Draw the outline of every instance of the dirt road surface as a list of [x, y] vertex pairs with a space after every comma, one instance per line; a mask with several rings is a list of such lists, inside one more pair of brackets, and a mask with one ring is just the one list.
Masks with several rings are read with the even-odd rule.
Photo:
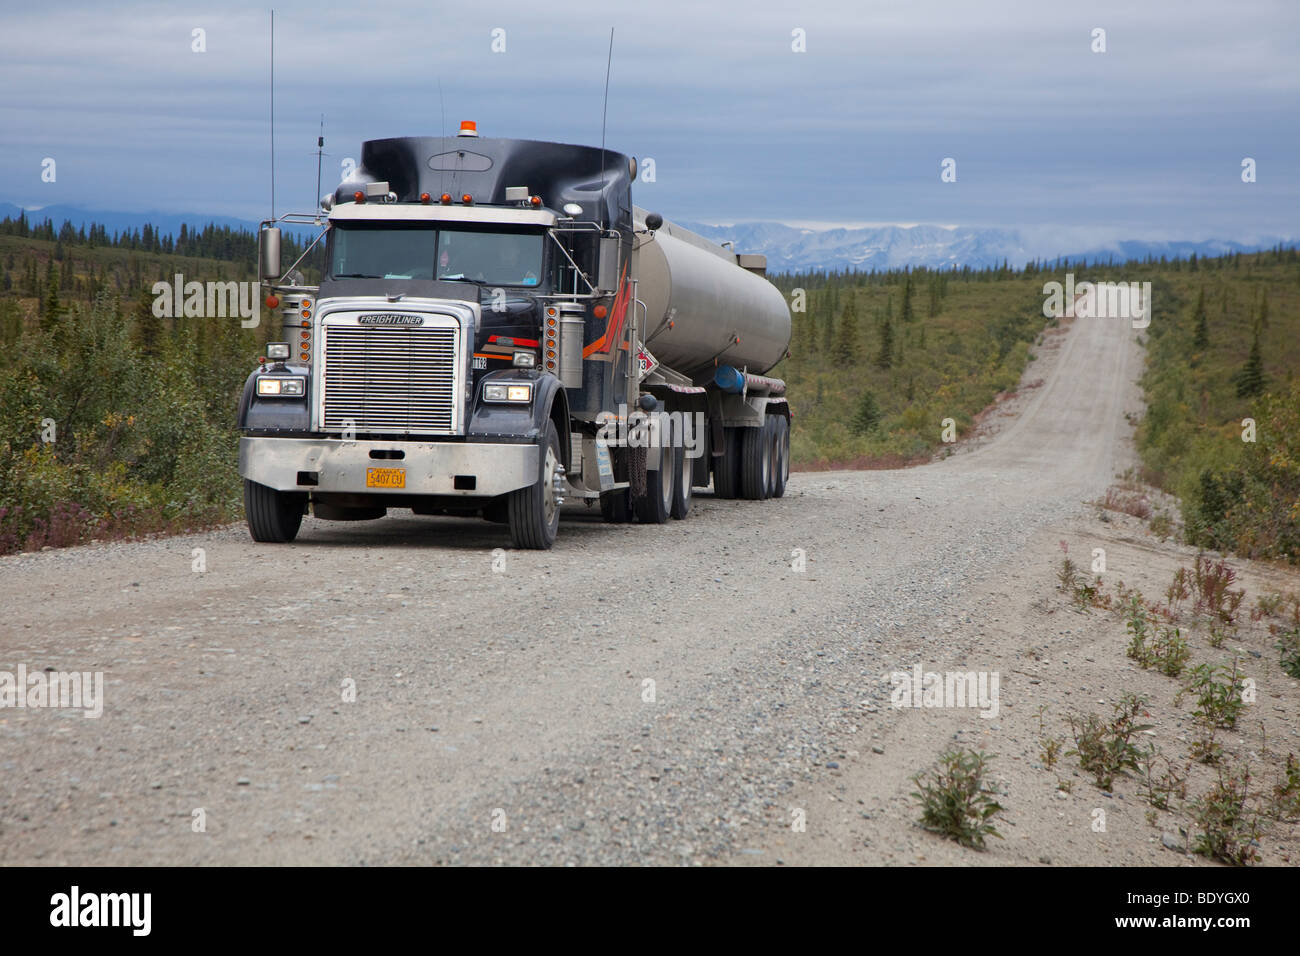
[[[1140, 411], [1138, 335], [1122, 320], [1076, 320], [1048, 338], [1026, 378], [1040, 378], [992, 440], [928, 466], [904, 471], [795, 473], [785, 499], [761, 503], [717, 500], [700, 492], [691, 519], [662, 526], [604, 526], [596, 513], [573, 511], [551, 553], [510, 551], [502, 528], [481, 521], [404, 517], [341, 525], [309, 520], [293, 546], [255, 546], [241, 526], [206, 534], [0, 558], [0, 670], [104, 672], [103, 717], [52, 709], [0, 710], [0, 863], [152, 864], [701, 863], [1177, 863], [1130, 793], [1107, 798], [1080, 782], [1067, 795], [1035, 760], [1039, 706], [1060, 717], [1071, 706], [1112, 700], [1148, 675], [1123, 660], [1122, 627], [1068, 612], [1052, 590], [1060, 538], [1072, 537], [1084, 563], [1098, 533], [1111, 535], [1111, 568], [1123, 579], [1158, 578], [1181, 557], [1117, 526], [1097, 525], [1089, 505], [1132, 460], [1126, 413]], [[909, 780], [954, 739], [997, 752], [1007, 839], [978, 854], [918, 829]], [[923, 668], [1001, 672], [1000, 712], [891, 708], [889, 673]], [[1267, 659], [1273, 740], [1294, 741], [1297, 692]], [[1108, 833], [1088, 828], [1093, 808], [1111, 808]], [[1154, 731], [1174, 740], [1181, 731], [1172, 714]]]

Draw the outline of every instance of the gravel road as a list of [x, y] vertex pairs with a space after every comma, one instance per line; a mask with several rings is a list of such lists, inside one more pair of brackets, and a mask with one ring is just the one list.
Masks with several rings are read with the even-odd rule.
[[[811, 807], [807, 834], [789, 827], [794, 812], [825, 782], [850, 771], [883, 794], [906, 793], [906, 778], [932, 761], [938, 743], [872, 752], [896, 718], [882, 674], [917, 663], [978, 666], [1001, 649], [981, 644], [981, 627], [998, 621], [1017, 648], [1031, 641], [1028, 595], [987, 596], [1046, 530], [1079, 514], [1131, 460], [1125, 413], [1139, 410], [1137, 335], [1121, 320], [1078, 319], [1051, 335], [1025, 379], [1043, 378], [993, 440], [928, 466], [902, 471], [795, 473], [785, 499], [762, 503], [717, 500], [700, 492], [691, 519], [661, 527], [604, 526], [596, 513], [572, 510], [551, 553], [511, 551], [502, 529], [487, 522], [406, 516], [346, 525], [308, 520], [292, 546], [255, 546], [241, 526], [203, 534], [0, 558], [0, 669], [103, 671], [106, 695], [101, 719], [68, 710], [0, 710], [0, 863], [155, 864], [712, 863], [840, 861], [848, 836]], [[963, 724], [987, 735], [990, 722], [968, 711]]]

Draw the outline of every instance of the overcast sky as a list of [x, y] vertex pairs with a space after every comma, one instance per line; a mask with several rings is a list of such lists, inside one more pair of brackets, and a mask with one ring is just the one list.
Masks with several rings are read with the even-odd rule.
[[[615, 28], [607, 146], [655, 161], [657, 182], [636, 184], [633, 200], [671, 218], [723, 223], [747, 220], [847, 224], [888, 222], [1083, 229], [1107, 237], [1232, 238], [1300, 234], [1300, 4], [1293, 0], [1064, 3], [913, 0], [774, 3], [654, 0], [441, 3], [436, 2], [275, 3], [277, 209], [308, 209], [315, 193], [317, 127], [325, 113], [325, 191], [365, 138], [438, 133], [473, 118], [485, 135], [599, 144], [608, 31]], [[264, 217], [269, 210], [268, 3], [4, 2], [0, 30], [0, 201]], [[1241, 182], [1245, 157], [1256, 160], [1257, 183]], [[941, 182], [943, 159], [956, 160], [956, 182]], [[40, 179], [45, 157], [57, 161], [55, 183]], [[1105, 29], [1105, 53], [1093, 53], [1095, 28]], [[193, 52], [193, 30], [203, 29], [206, 53]], [[496, 28], [504, 30], [505, 52], [491, 51]], [[806, 37], [806, 52], [793, 52], [796, 29]]]

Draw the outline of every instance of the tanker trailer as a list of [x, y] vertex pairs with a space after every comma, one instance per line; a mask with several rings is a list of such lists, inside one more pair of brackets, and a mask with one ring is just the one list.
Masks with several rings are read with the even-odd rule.
[[[686, 378], [692, 387], [703, 389], [710, 455], [696, 462], [695, 485], [706, 485], [711, 471], [716, 495], [757, 499], [783, 496], [789, 468], [789, 415], [783, 381], [762, 376], [786, 355], [791, 335], [791, 315], [783, 296], [765, 277], [765, 257], [739, 255], [673, 223], [654, 217], [655, 229], [639, 233], [634, 253], [639, 298], [644, 302], [647, 319], [642, 351], [652, 348], [662, 371], [644, 378], [641, 386], [671, 402], [672, 384]], [[635, 208], [634, 221], [641, 225], [652, 215]]]
[[[285, 215], [261, 224], [259, 270], [269, 309], [282, 309], [283, 332], [247, 380], [239, 410], [240, 466], [249, 531], [257, 541], [288, 542], [297, 535], [304, 513], [328, 520], [375, 519], [398, 507], [423, 515], [479, 515], [508, 526], [515, 547], [551, 548], [565, 502], [599, 506], [605, 520], [656, 523], [689, 516], [694, 488], [714, 484], [716, 495], [757, 499], [783, 495], [788, 472], [789, 416], [784, 383], [763, 375], [786, 353], [791, 319], [782, 295], [765, 279], [763, 257], [739, 256], [631, 204], [637, 160], [614, 151], [550, 142], [482, 138], [468, 121], [456, 137], [409, 137], [366, 141], [356, 170], [310, 213]], [[318, 287], [279, 261], [280, 228], [317, 226], [327, 261]]]

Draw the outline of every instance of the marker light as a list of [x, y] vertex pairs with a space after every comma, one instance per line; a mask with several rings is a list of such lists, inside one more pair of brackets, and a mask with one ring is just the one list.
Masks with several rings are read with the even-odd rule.
[[276, 309], [279, 305], [279, 298], [273, 294], [269, 294], [266, 298], [265, 303], [268, 309]]
[[353, 198], [356, 203], [360, 204], [365, 202], [365, 192], [358, 189], [354, 194]]
[[452, 199], [451, 195], [446, 193], [442, 193], [440, 197], [440, 203], [444, 205], [448, 205], [451, 203]]
[[541, 197], [536, 195], [531, 197], [530, 201], [531, 205], [535, 208], [540, 208], [542, 205], [542, 201]]
[[461, 197], [464, 204], [473, 204], [473, 198], [471, 194], [465, 194]]
[[424, 204], [428, 204], [431, 200], [431, 196], [428, 192], [420, 193], [420, 202]]

